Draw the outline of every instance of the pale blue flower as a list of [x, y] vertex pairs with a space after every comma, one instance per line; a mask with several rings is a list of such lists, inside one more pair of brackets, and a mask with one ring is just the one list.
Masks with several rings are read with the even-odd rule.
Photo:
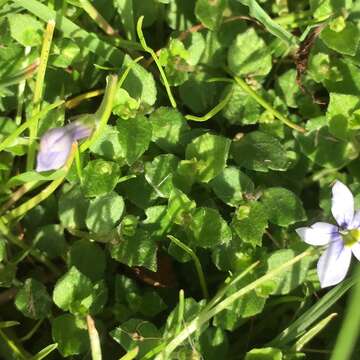
[[37, 157], [37, 164], [36, 171], [40, 172], [43, 171], [53, 170], [61, 168], [66, 162], [70, 154], [72, 145], [75, 141], [91, 136], [92, 128], [90, 125], [84, 124], [79, 121], [76, 121], [64, 127], [60, 128], [54, 128], [48, 131], [41, 137], [40, 144], [40, 148]]
[[351, 262], [352, 254], [360, 261], [360, 211], [354, 211], [354, 198], [348, 187], [339, 181], [336, 181], [332, 188], [332, 205], [331, 210], [338, 226], [322, 222], [318, 222], [309, 227], [302, 227], [295, 230], [303, 240], [308, 244], [318, 246], [327, 245], [327, 248], [320, 258], [317, 265], [317, 270], [320, 282], [322, 288], [334, 285], [342, 281], [345, 277], [348, 271]]

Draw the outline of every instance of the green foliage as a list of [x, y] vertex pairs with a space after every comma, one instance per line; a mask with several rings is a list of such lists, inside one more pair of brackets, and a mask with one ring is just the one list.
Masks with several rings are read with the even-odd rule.
[[225, 167], [230, 146], [230, 140], [216, 135], [204, 134], [194, 139], [186, 148], [186, 158], [190, 160], [195, 159], [196, 161], [196, 177], [198, 181], [204, 182], [208, 182], [219, 174]]
[[45, 318], [50, 315], [51, 307], [51, 299], [47, 292], [46, 287], [42, 283], [35, 279], [30, 278], [25, 281], [24, 285], [20, 288], [16, 296], [15, 303], [17, 309], [23, 313], [27, 317], [34, 319], [41, 319]]
[[258, 36], [254, 29], [251, 28], [243, 33], [238, 35], [229, 49], [228, 58], [229, 68], [235, 75], [240, 76], [248, 75], [255, 76], [263, 76], [269, 73], [271, 69], [271, 61], [272, 59], [267, 46], [262, 38]]
[[42, 41], [42, 37], [43, 25], [34, 17], [28, 14], [11, 14], [8, 18], [9, 23], [10, 27], [11, 36], [19, 43], [24, 46], [36, 46], [40, 45]]
[[58, 348], [61, 354], [66, 357], [68, 356], [80, 354], [85, 351], [89, 348], [89, 340], [85, 322], [81, 319], [77, 318], [70, 314], [64, 314], [57, 317], [53, 320], [52, 327], [52, 336], [54, 341], [58, 343]]
[[136, 118], [127, 120], [119, 119], [117, 123], [118, 135], [119, 142], [121, 147], [121, 154], [129, 165], [133, 164], [147, 149], [151, 140], [152, 132], [152, 127], [150, 122], [143, 116], [137, 116]]
[[290, 166], [290, 160], [287, 156], [286, 151], [278, 139], [266, 133], [258, 131], [254, 131], [242, 137], [240, 140], [233, 142], [232, 147], [232, 154], [237, 164], [251, 170], [266, 172], [270, 170], [284, 171]]
[[71, 267], [69, 271], [58, 280], [55, 286], [53, 294], [53, 301], [58, 307], [65, 311], [70, 311], [72, 314], [77, 315], [95, 314], [101, 311], [107, 300], [107, 291], [103, 279], [100, 282], [94, 283], [74, 267]]
[[84, 195], [90, 197], [98, 196], [110, 193], [115, 187], [119, 179], [120, 175], [120, 170], [118, 164], [114, 162], [106, 161], [99, 159], [97, 160], [89, 161], [86, 167], [84, 168], [83, 179], [84, 186], [83, 187]]
[[[355, 330], [347, 337], [349, 323], [356, 321], [355, 311], [343, 327], [329, 310], [345, 315], [348, 303], [340, 298], [355, 285], [353, 258], [346, 279], [333, 289], [320, 290], [316, 263], [326, 246], [317, 252], [303, 242], [295, 230], [319, 222], [335, 223], [331, 213], [331, 186], [338, 179], [354, 193], [355, 209], [360, 207], [360, 169], [359, 162], [360, 94], [359, 56], [360, 2], [349, 0], [270, 1], [266, 0], [110, 0], [82, 1], [0, 0], [0, 301], [6, 321], [0, 322], [0, 359], [82, 358], [105, 359], [198, 359], [295, 360], [319, 357], [304, 346], [311, 340], [310, 348], [342, 355], [343, 339], [335, 346], [337, 332], [355, 346], [352, 357], [359, 353]], [[75, 139], [64, 136], [47, 149], [45, 133], [85, 119], [93, 121], [95, 130], [89, 138]], [[65, 145], [70, 153], [68, 166], [39, 173], [28, 154], [43, 149], [52, 163]], [[48, 20], [55, 20], [55, 31], [50, 38]], [[50, 46], [48, 61], [42, 44]]]
[[300, 200], [297, 196], [290, 191], [284, 188], [269, 188], [264, 191], [261, 199], [263, 204], [268, 212], [268, 217], [270, 222], [280, 226], [286, 227], [294, 223], [306, 220], [306, 215]]
[[125, 206], [123, 198], [114, 192], [108, 193], [110, 194], [100, 196], [90, 201], [86, 216], [86, 225], [88, 229], [95, 233], [105, 234], [111, 231], [115, 226], [120, 219], [124, 211]]
[[267, 209], [262, 203], [253, 201], [241, 206], [236, 210], [232, 222], [232, 227], [240, 238], [241, 240], [254, 246], [261, 246], [262, 242], [262, 237], [268, 225], [268, 219], [269, 215]]

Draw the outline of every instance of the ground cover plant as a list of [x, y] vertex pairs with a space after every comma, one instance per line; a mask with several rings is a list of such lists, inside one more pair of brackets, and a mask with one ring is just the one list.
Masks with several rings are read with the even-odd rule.
[[360, 266], [360, 164], [359, 160], [360, 98], [360, 0], [0, 0], [0, 359], [209, 359], [282, 360], [315, 359], [347, 360], [359, 358], [358, 332], [360, 323]]

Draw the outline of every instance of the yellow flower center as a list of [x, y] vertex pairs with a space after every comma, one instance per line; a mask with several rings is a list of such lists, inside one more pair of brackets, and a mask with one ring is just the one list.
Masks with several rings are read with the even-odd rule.
[[350, 230], [345, 233], [342, 234], [343, 241], [345, 246], [350, 247], [354, 245], [356, 243], [360, 241], [360, 229], [352, 229], [354, 230]]

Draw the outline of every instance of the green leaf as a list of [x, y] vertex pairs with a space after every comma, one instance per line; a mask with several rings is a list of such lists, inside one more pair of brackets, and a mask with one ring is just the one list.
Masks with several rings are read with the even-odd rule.
[[53, 301], [58, 307], [65, 311], [69, 311], [73, 314], [83, 316], [90, 313], [95, 314], [101, 311], [107, 300], [107, 290], [103, 280], [97, 283], [92, 283], [90, 279], [77, 270], [75, 267], [71, 267], [69, 271], [60, 278], [56, 283], [53, 294]]
[[348, 94], [330, 93], [330, 99], [326, 114], [326, 118], [329, 125], [329, 130], [333, 135], [342, 140], [346, 140], [350, 137], [351, 133], [350, 128], [353, 123], [357, 121], [357, 115], [356, 111], [360, 106], [360, 102], [357, 96]]
[[54, 44], [53, 50], [53, 54], [49, 58], [49, 62], [54, 66], [66, 69], [66, 68], [70, 66], [73, 62], [80, 54], [81, 50], [79, 46], [73, 41], [68, 39], [63, 39], [58, 43]]
[[253, 28], [250, 28], [246, 31], [238, 35], [229, 49], [228, 56], [228, 61], [229, 67], [232, 73], [237, 76], [245, 76], [249, 75], [254, 76], [265, 76], [270, 72], [272, 65], [272, 60], [270, 52], [263, 39], [259, 37]]
[[121, 154], [129, 165], [133, 164], [147, 149], [150, 143], [152, 134], [152, 128], [151, 124], [146, 117], [142, 116], [138, 116], [134, 118], [126, 120], [119, 119], [117, 123], [118, 135], [119, 141], [122, 149]]
[[139, 109], [140, 105], [140, 101], [138, 101], [130, 96], [127, 91], [121, 88], [119, 88], [116, 93], [115, 95], [112, 112], [120, 117], [125, 120], [135, 117]]
[[23, 315], [32, 319], [43, 319], [51, 314], [51, 308], [52, 302], [50, 297], [47, 292], [46, 287], [40, 282], [35, 279], [28, 278], [18, 292], [15, 299], [15, 305], [17, 309], [23, 313]]
[[151, 163], [145, 163], [145, 178], [154, 189], [160, 198], [161, 197], [168, 198], [174, 186], [173, 183], [173, 177], [179, 163], [179, 159], [175, 156], [171, 154], [158, 155], [160, 156], [155, 157]]
[[349, 4], [347, 7], [346, 5], [350, 3], [351, 4], [352, 3], [346, 0], [310, 0], [310, 3], [311, 11], [315, 19], [323, 19], [338, 13], [343, 9], [348, 8], [349, 8]]
[[118, 164], [114, 162], [97, 159], [98, 160], [89, 161], [83, 172], [83, 187], [84, 195], [89, 197], [102, 195], [110, 193], [115, 187], [120, 177], [120, 169]]
[[178, 189], [174, 188], [171, 193], [169, 199], [168, 204], [167, 211], [166, 215], [170, 220], [179, 225], [186, 226], [191, 220], [191, 215], [196, 207], [195, 202], [189, 199], [188, 196]]
[[235, 207], [242, 203], [243, 199], [243, 193], [247, 194], [254, 192], [254, 184], [250, 178], [244, 173], [235, 167], [226, 167], [221, 173], [210, 182], [210, 186], [218, 197], [225, 203], [231, 206]]
[[199, 342], [199, 351], [205, 359], [210, 360], [217, 360], [222, 358], [225, 359], [228, 353], [229, 343], [226, 332], [219, 328], [214, 327], [210, 327], [200, 335]]
[[42, 42], [42, 34], [44, 30], [42, 23], [40, 22], [34, 17], [28, 14], [10, 14], [8, 17], [10, 28], [11, 36], [19, 43], [24, 46], [39, 46]]
[[102, 131], [96, 139], [90, 146], [90, 151], [95, 154], [99, 155], [109, 160], [116, 160], [121, 158], [121, 145], [119, 141], [118, 132], [116, 127], [110, 125], [106, 125]]
[[230, 124], [243, 125], [254, 124], [259, 121], [260, 115], [262, 110], [259, 104], [251, 97], [238, 85], [234, 84], [231, 91], [232, 91], [230, 99], [222, 111], [222, 115], [228, 120]]
[[134, 236], [124, 236], [119, 239], [115, 239], [109, 243], [109, 249], [112, 258], [131, 267], [136, 266], [141, 266], [155, 272], [157, 268], [157, 245], [154, 238], [146, 231], [138, 229]]
[[[218, 314], [214, 318], [214, 324], [226, 330], [230, 331], [234, 330], [241, 325], [242, 320], [256, 315], [262, 312], [266, 302], [266, 297], [262, 297], [258, 296], [255, 290], [253, 290], [233, 303], [232, 305], [227, 307], [225, 310]], [[245, 286], [256, 279], [252, 276], [246, 276], [245, 278], [235, 285], [230, 287], [226, 293], [226, 296], [230, 296], [241, 288]]]
[[265, 133], [258, 131], [254, 131], [247, 134], [237, 141], [233, 142], [231, 150], [233, 157], [237, 164], [251, 170], [266, 172], [270, 170], [284, 171], [290, 166], [290, 161], [284, 148], [277, 138]]
[[296, 137], [299, 142], [302, 151], [310, 160], [323, 167], [331, 169], [341, 168], [358, 156], [358, 152], [355, 146], [351, 142], [338, 139], [333, 137], [329, 131], [328, 127], [325, 126], [309, 132], [305, 135], [301, 134], [296, 134]]
[[86, 215], [89, 205], [89, 201], [84, 197], [80, 188], [78, 187], [74, 187], [60, 196], [59, 203], [59, 216], [61, 223], [65, 228], [69, 228], [80, 229], [85, 228], [86, 224], [85, 223]]
[[205, 26], [211, 30], [215, 30], [220, 24], [223, 12], [227, 4], [227, 0], [217, 0], [213, 1], [203, 0], [197, 0], [195, 8], [195, 15]]
[[74, 316], [70, 314], [64, 314], [55, 318], [52, 323], [52, 337], [54, 341], [58, 344], [58, 348], [61, 354], [66, 357], [73, 355], [77, 355], [86, 352], [89, 348], [90, 345], [86, 323], [85, 321]]
[[48, 355], [56, 349], [58, 348], [58, 344], [56, 342], [55, 344], [51, 344], [47, 346], [44, 348], [31, 358], [31, 360], [41, 360], [48, 356]]
[[86, 276], [92, 281], [97, 281], [101, 280], [104, 276], [105, 269], [106, 265], [106, 261], [104, 252], [100, 246], [93, 242], [89, 242], [88, 240], [78, 240], [71, 246], [69, 254], [68, 267], [76, 267], [80, 272]]
[[331, 49], [336, 51], [342, 54], [354, 56], [356, 54], [360, 38], [360, 31], [356, 25], [348, 21], [342, 31], [334, 31], [328, 26], [321, 31], [320, 36], [321, 40]]
[[277, 82], [281, 97], [285, 100], [287, 107], [298, 108], [297, 101], [297, 96], [303, 96], [297, 83], [296, 78], [297, 74], [295, 69], [290, 69], [283, 74], [278, 78]]
[[145, 211], [146, 215], [146, 219], [143, 221], [144, 227], [147, 231], [151, 232], [152, 236], [159, 238], [160, 241], [165, 234], [169, 232], [171, 228], [172, 224], [172, 218], [168, 213], [166, 205], [157, 205], [147, 208]]
[[11, 263], [3, 264], [5, 263], [0, 263], [0, 286], [3, 287], [10, 287], [13, 285], [13, 281], [15, 278], [17, 270], [17, 268], [16, 264]]
[[86, 225], [88, 229], [95, 233], [101, 234], [105, 234], [110, 232], [114, 228], [124, 212], [125, 206], [123, 198], [115, 192], [108, 193], [110, 194], [100, 196], [90, 201], [86, 216]]
[[[287, 294], [295, 288], [305, 281], [307, 273], [311, 264], [314, 260], [313, 257], [306, 257], [297, 263], [288, 271], [278, 275], [271, 280], [275, 287], [271, 294], [278, 295], [283, 294], [281, 295]], [[298, 253], [291, 249], [283, 249], [275, 252], [270, 255], [267, 260], [268, 271], [274, 270], [282, 264], [295, 257]]]
[[63, 227], [57, 224], [51, 224], [42, 227], [38, 229], [34, 238], [34, 243], [37, 249], [41, 251], [46, 253], [49, 258], [53, 258], [61, 256], [65, 253], [67, 245], [65, 240]]
[[239, 207], [234, 215], [232, 222], [232, 226], [235, 231], [242, 241], [249, 243], [253, 246], [261, 246], [262, 242], [262, 237], [268, 225], [268, 213], [264, 205], [259, 202], [252, 201], [245, 205]]
[[207, 208], [203, 207], [195, 210], [192, 216], [188, 231], [193, 244], [194, 245], [200, 247], [207, 248], [211, 248], [216, 246], [220, 244], [227, 243], [231, 241], [232, 237], [231, 229], [220, 215], [217, 210], [211, 208]]
[[152, 205], [158, 196], [152, 186], [148, 183], [143, 175], [139, 175], [129, 180], [122, 184], [120, 183], [118, 187], [120, 193], [124, 195], [125, 198], [141, 209], [145, 209]]
[[166, 107], [160, 107], [150, 115], [150, 121], [152, 125], [152, 140], [163, 150], [167, 152], [173, 152], [177, 153], [181, 152], [183, 147], [181, 143], [182, 138], [183, 134], [190, 130], [184, 117], [178, 110]]
[[265, 348], [256, 348], [246, 353], [245, 360], [281, 360], [283, 359], [283, 355], [280, 349], [273, 348], [269, 347]]
[[132, 65], [131, 69], [122, 86], [128, 93], [133, 99], [139, 100], [144, 111], [145, 111], [151, 106], [155, 103], [157, 95], [156, 84], [153, 75], [140, 65], [133, 62], [132, 58], [125, 54], [124, 61], [124, 66]]
[[208, 182], [219, 174], [225, 167], [230, 146], [230, 140], [223, 137], [207, 133], [196, 138], [186, 147], [186, 159], [195, 159], [197, 162], [197, 180], [201, 182]]
[[[127, 351], [130, 351], [139, 346], [139, 350], [138, 357], [140, 358], [144, 356], [147, 352], [154, 348], [160, 343], [161, 339], [161, 335], [159, 330], [151, 322], [140, 319], [130, 319], [116, 328], [110, 332], [110, 336], [118, 343]], [[138, 339], [132, 335], [137, 335], [135, 336], [140, 337], [145, 341], [138, 341]]]
[[299, 198], [295, 194], [288, 190], [284, 188], [276, 187], [265, 189], [260, 201], [262, 202], [265, 208], [268, 213], [268, 217], [269, 221], [275, 224], [285, 227], [294, 223], [306, 220], [306, 216], [305, 211]]
[[1, 237], [0, 238], [0, 262], [2, 262], [5, 258], [6, 260], [6, 240]]

